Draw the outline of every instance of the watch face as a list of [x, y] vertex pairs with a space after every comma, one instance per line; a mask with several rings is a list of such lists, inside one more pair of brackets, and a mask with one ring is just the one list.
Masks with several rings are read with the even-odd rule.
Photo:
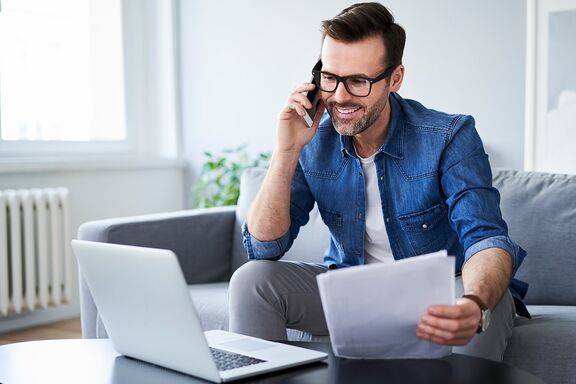
[[486, 309], [487, 310], [482, 310], [481, 326], [483, 333], [487, 329], [490, 323], [490, 314], [491, 316], [490, 310]]

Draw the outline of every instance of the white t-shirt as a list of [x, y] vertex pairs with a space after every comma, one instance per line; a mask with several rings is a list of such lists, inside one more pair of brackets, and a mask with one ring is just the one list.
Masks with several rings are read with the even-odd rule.
[[390, 262], [394, 261], [389, 239], [386, 231], [380, 197], [376, 167], [374, 160], [375, 154], [366, 159], [359, 156], [363, 170], [365, 187], [365, 201], [366, 205], [365, 222], [364, 248], [365, 264], [380, 262]]

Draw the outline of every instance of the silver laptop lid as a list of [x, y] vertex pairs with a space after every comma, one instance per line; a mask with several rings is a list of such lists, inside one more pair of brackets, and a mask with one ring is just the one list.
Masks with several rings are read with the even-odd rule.
[[185, 280], [176, 257], [173, 251], [120, 245], [73, 240], [72, 245], [82, 273], [97, 305], [106, 328], [115, 348], [119, 353], [217, 382], [221, 379], [205, 338], [200, 321], [188, 292]]

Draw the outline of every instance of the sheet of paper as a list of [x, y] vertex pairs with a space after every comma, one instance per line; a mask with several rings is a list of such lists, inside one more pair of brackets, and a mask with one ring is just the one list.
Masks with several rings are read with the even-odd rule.
[[330, 271], [317, 277], [321, 299], [330, 335], [333, 351], [336, 356], [348, 358], [438, 358], [451, 354], [451, 346], [443, 346], [422, 340], [416, 336], [417, 323], [430, 304], [450, 305], [454, 303], [455, 264], [454, 257], [448, 257], [445, 250], [437, 253], [404, 259], [393, 263], [373, 264]]

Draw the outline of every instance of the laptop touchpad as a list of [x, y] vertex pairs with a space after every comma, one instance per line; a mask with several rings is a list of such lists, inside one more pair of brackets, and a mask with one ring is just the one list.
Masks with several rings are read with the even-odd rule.
[[247, 339], [241, 339], [223, 343], [217, 345], [217, 347], [222, 347], [229, 348], [235, 350], [241, 350], [249, 352], [275, 347], [277, 345], [274, 343], [264, 341], [260, 341], [246, 338]]

